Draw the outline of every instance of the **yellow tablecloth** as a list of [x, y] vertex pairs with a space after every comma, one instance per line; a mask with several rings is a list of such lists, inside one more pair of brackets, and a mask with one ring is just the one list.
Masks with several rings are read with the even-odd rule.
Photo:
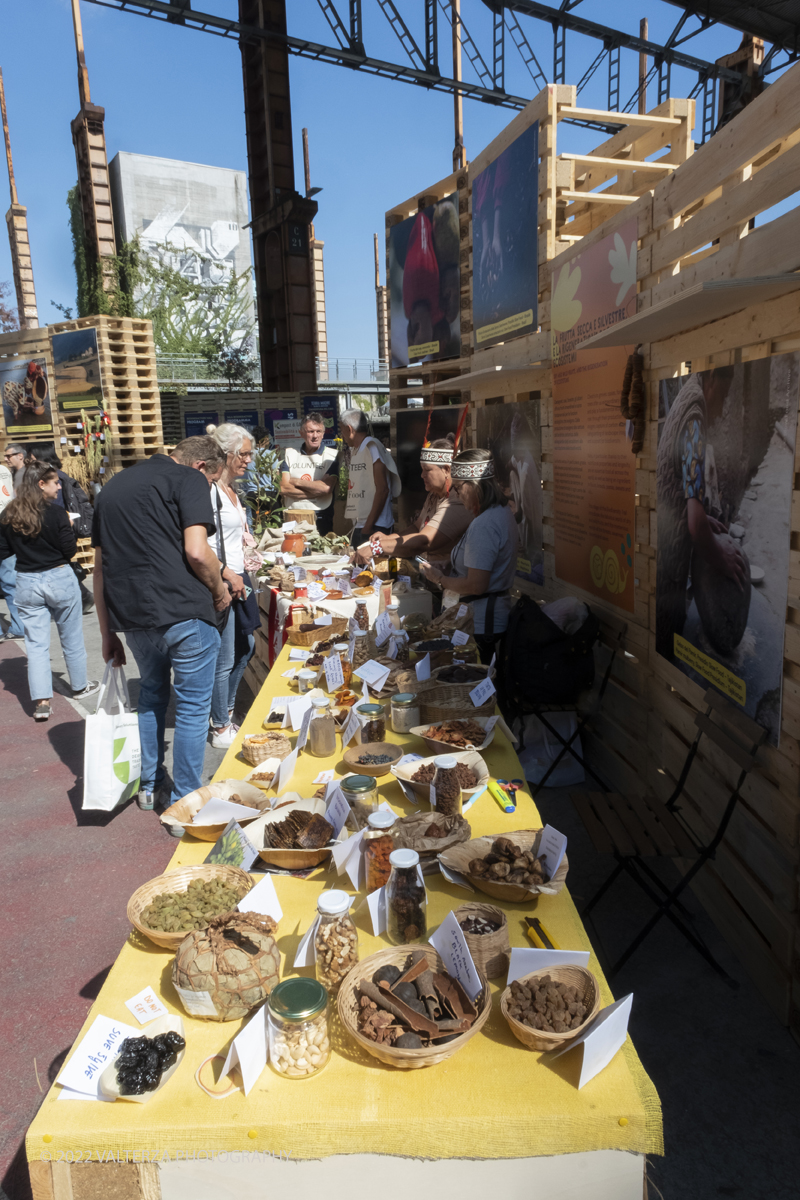
[[[58, 1101], [59, 1087], [52, 1087], [27, 1134], [28, 1159], [39, 1160], [43, 1152], [99, 1157], [161, 1159], [246, 1150], [288, 1154], [293, 1160], [367, 1152], [437, 1158], [511, 1158], [608, 1149], [663, 1154], [660, 1103], [629, 1039], [607, 1068], [578, 1091], [579, 1051], [548, 1064], [513, 1038], [500, 1012], [501, 980], [492, 985], [494, 1007], [485, 1028], [454, 1057], [430, 1069], [403, 1071], [384, 1066], [351, 1043], [336, 1022], [333, 1032], [335, 1052], [325, 1071], [306, 1081], [286, 1080], [267, 1067], [247, 1099], [241, 1091], [222, 1101], [209, 1098], [195, 1083], [194, 1071], [207, 1056], [225, 1052], [244, 1022], [218, 1023], [188, 1018], [171, 985], [172, 956], [133, 933], [118, 957], [76, 1043], [98, 1013], [134, 1024], [123, 1003], [148, 985], [154, 986], [170, 1010], [183, 1014], [188, 1048], [181, 1067], [167, 1087], [145, 1104]], [[297, 974], [292, 965], [298, 941], [313, 919], [318, 892], [335, 884], [335, 875], [321, 869], [306, 880], [275, 876], [275, 885], [284, 913], [277, 940], [284, 959], [282, 975]], [[467, 814], [475, 836], [541, 826], [531, 796], [519, 793], [516, 815], [504, 815], [487, 792]], [[556, 896], [541, 896], [536, 911], [562, 948], [591, 949], [568, 890]], [[434, 929], [451, 909], [473, 896], [435, 876], [427, 876], [429, 928]], [[244, 724], [242, 733], [259, 731], [272, 697], [291, 691], [281, 673], [289, 664], [286, 646]], [[493, 776], [509, 778], [522, 775], [513, 746], [499, 729], [485, 756]], [[311, 781], [322, 768], [336, 766], [337, 776], [347, 773], [340, 755], [327, 762], [302, 753], [290, 788], [312, 795]], [[185, 837], [170, 866], [203, 862], [211, 845]], [[521, 921], [531, 905], [508, 905], [511, 945], [529, 946]], [[241, 778], [249, 768], [237, 755], [241, 734], [223, 762], [216, 778]], [[412, 811], [391, 775], [379, 781], [381, 794], [400, 814]], [[359, 915], [360, 957], [387, 946]], [[391, 740], [407, 743], [408, 751], [427, 752], [420, 739], [389, 734]], [[593, 956], [589, 966], [600, 977], [604, 1004], [614, 999]]]

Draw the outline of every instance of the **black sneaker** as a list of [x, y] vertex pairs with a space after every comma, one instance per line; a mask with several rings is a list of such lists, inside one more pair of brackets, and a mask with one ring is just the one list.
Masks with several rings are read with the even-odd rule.
[[84, 699], [92, 696], [99, 692], [100, 688], [100, 682], [96, 680], [92, 681], [90, 680], [84, 688], [78, 691], [73, 691], [72, 698], [77, 699]]

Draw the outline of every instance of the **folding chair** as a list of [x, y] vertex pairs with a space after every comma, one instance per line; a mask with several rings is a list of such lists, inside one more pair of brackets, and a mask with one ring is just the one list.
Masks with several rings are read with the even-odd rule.
[[[655, 904], [657, 910], [609, 970], [609, 977], [617, 973], [660, 921], [666, 916], [719, 974], [733, 984], [699, 935], [687, 926], [683, 918], [692, 919], [678, 899], [705, 864], [714, 857], [734, 813], [746, 776], [756, 766], [755, 755], [767, 736], [767, 731], [733, 706], [714, 690], [708, 690], [704, 697], [707, 712], [695, 714], [696, 734], [671, 797], [664, 804], [655, 798], [580, 791], [570, 794], [597, 852], [615, 856], [617, 867], [586, 905], [581, 916], [589, 917], [594, 907], [624, 870]], [[697, 838], [682, 815], [679, 803], [700, 743], [705, 735], [741, 769], [714, 835], [705, 845]], [[675, 887], [668, 888], [644, 859], [690, 859], [694, 862]]]
[[[598, 776], [573, 745], [589, 722], [599, 712], [617, 654], [626, 654], [625, 639], [627, 624], [603, 613], [600, 622], [598, 641], [610, 651], [609, 659], [602, 677], [594, 704], [589, 704], [582, 712], [579, 706], [580, 700], [564, 704], [547, 703], [526, 710], [526, 715], [532, 713], [561, 745], [561, 750], [538, 783], [530, 785], [532, 795], [536, 796], [567, 753], [571, 753], [584, 770], [604, 792], [608, 790], [607, 785]], [[566, 712], [575, 714], [577, 722], [576, 730], [566, 740], [547, 718], [547, 713]], [[588, 697], [592, 694], [587, 691], [584, 696]]]

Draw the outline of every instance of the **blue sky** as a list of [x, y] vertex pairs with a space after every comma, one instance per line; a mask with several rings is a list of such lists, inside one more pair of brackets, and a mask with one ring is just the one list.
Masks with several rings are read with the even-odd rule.
[[[385, 210], [450, 173], [453, 137], [452, 97], [312, 61], [290, 59], [296, 184], [302, 190], [301, 127], [309, 128], [313, 186], [321, 187], [316, 232], [324, 241], [330, 355], [346, 357], [377, 356], [373, 279], [373, 233], [383, 238]], [[105, 107], [109, 159], [120, 150], [246, 170], [240, 54], [235, 42], [83, 2], [84, 33], [93, 102]], [[4, 5], [2, 65], [19, 199], [27, 206], [40, 321], [60, 320], [50, 301], [74, 305], [75, 287], [65, 194], [77, 178], [69, 123], [78, 111], [78, 90], [69, 0], [29, 0], [24, 4]], [[638, 34], [640, 17], [648, 16], [652, 41], [663, 42], [681, 15], [680, 9], [657, 0], [642, 2], [586, 0], [580, 10], [587, 18]], [[514, 112], [464, 101], [466, 155], [471, 158], [507, 124]], [[364, 0], [366, 49], [374, 56], [402, 62], [403, 52], [374, 0]], [[290, 32], [331, 45], [334, 38], [315, 0], [290, 0]], [[717, 26], [686, 44], [686, 53], [712, 60], [737, 48], [740, 34]], [[599, 47], [595, 41], [567, 34], [567, 80], [577, 83]], [[536, 90], [512, 42], [506, 39], [506, 88], [529, 97]], [[480, 0], [462, 0], [462, 16], [479, 46], [489, 45], [490, 14]], [[520, 19], [549, 79], [552, 74], [552, 34], [543, 23]], [[604, 63], [579, 99], [583, 105], [605, 108], [608, 71]], [[572, 128], [561, 137], [558, 149], [582, 151], [601, 141], [601, 135]], [[636, 89], [637, 56], [623, 53], [622, 105]], [[234, 0], [194, 0], [194, 8], [234, 18], [239, 7]], [[399, 0], [398, 6], [420, 42], [421, 0]], [[697, 77], [673, 69], [672, 95], [687, 95]], [[0, 280], [12, 278], [7, 238], [0, 238]], [[449, 28], [440, 20], [440, 63], [447, 74]], [[345, 15], [348, 2], [339, 0], [336, 8]], [[657, 102], [653, 86], [648, 104]]]

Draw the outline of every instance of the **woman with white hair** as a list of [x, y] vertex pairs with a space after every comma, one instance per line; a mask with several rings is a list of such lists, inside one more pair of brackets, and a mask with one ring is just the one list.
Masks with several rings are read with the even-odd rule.
[[343, 440], [350, 450], [348, 499], [344, 516], [353, 520], [354, 526], [351, 536], [351, 545], [356, 548], [369, 539], [375, 531], [389, 535], [393, 529], [392, 499], [400, 495], [401, 484], [397, 468], [388, 450], [371, 434], [369, 422], [365, 413], [358, 409], [348, 409], [342, 415], [340, 421]]
[[232, 720], [238, 686], [254, 648], [253, 630], [259, 622], [255, 598], [244, 570], [245, 537], [249, 535], [246, 512], [234, 487], [235, 482], [243, 477], [253, 454], [253, 441], [250, 433], [242, 427], [231, 423], [224, 423], [213, 429], [211, 435], [226, 455], [226, 465], [217, 483], [213, 484], [211, 498], [216, 520], [216, 532], [208, 536], [209, 544], [223, 564], [222, 574], [231, 592], [233, 602], [228, 610], [229, 616], [221, 632], [221, 641], [217, 660], [211, 710], [211, 744], [216, 748], [225, 748], [231, 745], [238, 731]]

